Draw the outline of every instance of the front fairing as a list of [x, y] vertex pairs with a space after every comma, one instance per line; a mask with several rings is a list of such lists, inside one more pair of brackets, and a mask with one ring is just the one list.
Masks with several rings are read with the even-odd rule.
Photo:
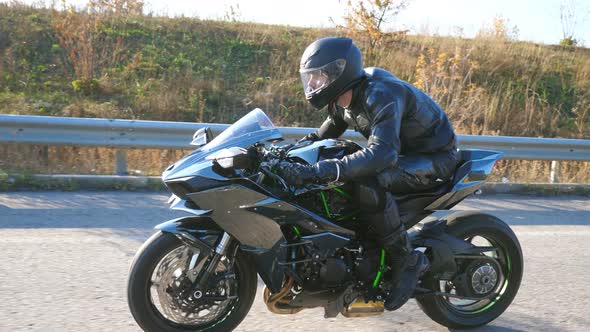
[[245, 148], [258, 142], [281, 140], [282, 136], [276, 127], [275, 127], [261, 110], [256, 109], [231, 126], [209, 143], [197, 149], [167, 168], [162, 175], [162, 180], [165, 182], [176, 179], [197, 175], [219, 180], [224, 180], [226, 178], [212, 171], [212, 161], [204, 158], [220, 150], [231, 147], [238, 147]]
[[[225, 177], [214, 162], [206, 158], [223, 149], [233, 147], [246, 148], [254, 143], [278, 140], [282, 138], [279, 132], [259, 109], [253, 113], [258, 122], [240, 120], [225, 131], [208, 144], [194, 151], [171, 166], [163, 173], [162, 178], [172, 193], [171, 208], [199, 216], [174, 221], [161, 226], [159, 230], [179, 235], [182, 239], [183, 234], [202, 239], [195, 231], [207, 227], [204, 221], [210, 221], [220, 230], [229, 234], [239, 243], [242, 251], [251, 254], [258, 272], [271, 291], [279, 292], [284, 276], [284, 271], [282, 266], [287, 258], [287, 252], [283, 245], [286, 241], [284, 231], [295, 229], [305, 235], [326, 234], [337, 236], [344, 241], [348, 241], [355, 235], [354, 231], [339, 226], [319, 215], [291, 202], [283, 200], [283, 196], [267, 191], [267, 188], [238, 172], [233, 176]], [[311, 156], [314, 152], [310, 150], [305, 155]]]

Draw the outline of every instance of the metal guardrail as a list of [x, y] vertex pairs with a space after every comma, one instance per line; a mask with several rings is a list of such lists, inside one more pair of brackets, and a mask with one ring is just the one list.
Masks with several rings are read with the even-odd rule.
[[[113, 119], [72, 118], [12, 115], [0, 115], [0, 142], [10, 142], [51, 145], [103, 146], [121, 148], [192, 149], [189, 143], [194, 132], [199, 128], [210, 127], [216, 136], [230, 125], [218, 124], [125, 120]], [[503, 151], [506, 159], [541, 160], [567, 160], [590, 161], [590, 140], [537, 138], [498, 136], [459, 135], [460, 148], [477, 148]], [[294, 141], [316, 129], [306, 128], [279, 127], [279, 129], [287, 141]], [[361, 143], [365, 142], [363, 136], [349, 129], [343, 137]], [[117, 172], [122, 173], [125, 166], [124, 153], [119, 151]]]

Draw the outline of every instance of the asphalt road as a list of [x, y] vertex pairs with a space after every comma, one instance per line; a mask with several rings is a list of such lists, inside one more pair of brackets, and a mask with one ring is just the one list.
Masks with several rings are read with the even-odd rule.
[[[166, 195], [151, 193], [95, 192], [61, 193], [57, 192], [13, 193], [0, 193], [0, 331], [139, 331], [127, 308], [125, 292], [128, 268], [135, 252], [144, 240], [153, 232], [152, 227], [162, 221], [182, 215], [166, 209]], [[493, 213], [508, 222], [514, 229], [522, 244], [525, 260], [525, 275], [521, 289], [511, 307], [498, 319], [479, 331], [590, 331], [590, 199], [583, 197], [540, 197], [499, 195], [471, 199], [458, 206], [456, 210], [479, 209]], [[421, 312], [413, 300], [399, 311], [371, 318], [344, 318], [324, 319], [322, 310], [310, 310], [289, 316], [276, 316], [267, 311], [261, 299], [259, 283], [259, 292], [251, 311], [237, 331], [446, 331]]]

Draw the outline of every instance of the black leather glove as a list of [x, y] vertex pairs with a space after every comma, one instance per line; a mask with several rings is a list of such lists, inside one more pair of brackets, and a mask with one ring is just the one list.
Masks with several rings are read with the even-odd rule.
[[312, 166], [298, 163], [282, 162], [278, 164], [279, 175], [288, 183], [297, 187], [302, 187], [307, 184], [314, 183], [329, 183], [339, 180], [340, 170], [339, 160], [325, 160], [317, 163]]
[[296, 142], [299, 143], [307, 141], [315, 142], [316, 141], [321, 140], [321, 137], [316, 133], [318, 132], [313, 132], [305, 136], [301, 139]]
[[342, 180], [340, 173], [342, 169], [342, 165], [338, 159], [330, 159], [328, 160], [324, 160], [317, 163], [313, 165], [314, 170], [318, 183], [325, 183], [325, 184]]
[[278, 164], [278, 173], [288, 184], [293, 185], [297, 187], [301, 187], [307, 184], [312, 183], [316, 181], [316, 176], [314, 171], [313, 166], [298, 163], [294, 163], [283, 161]]

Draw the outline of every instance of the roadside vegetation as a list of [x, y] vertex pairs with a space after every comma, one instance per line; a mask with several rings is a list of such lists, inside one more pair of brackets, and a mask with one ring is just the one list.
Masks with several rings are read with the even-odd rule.
[[[65, 7], [54, 10], [36, 8], [16, 3], [0, 4], [0, 113], [13, 114], [231, 123], [255, 107], [263, 108], [277, 125], [315, 127], [325, 116], [305, 103], [297, 70], [301, 52], [313, 39], [333, 35], [352, 35], [366, 53], [366, 65], [383, 67], [424, 90], [445, 108], [460, 134], [584, 138], [590, 137], [590, 49], [570, 45], [542, 45], [514, 40], [514, 30], [500, 17], [473, 39], [408, 34], [404, 32], [366, 34], [349, 26], [330, 29], [311, 29], [237, 22], [235, 12], [228, 13], [225, 21], [142, 16], [140, 2], [123, 1], [132, 5], [115, 6], [122, 1], [95, 0], [84, 12]], [[38, 173], [114, 173], [114, 151], [106, 148], [40, 147], [6, 144], [0, 146], [0, 170]], [[516, 181], [547, 182], [550, 162], [518, 162], [501, 162], [495, 177]], [[168, 164], [181, 156], [183, 151], [155, 151], [129, 151], [129, 168], [145, 174], [158, 174]], [[562, 182], [590, 182], [589, 163], [561, 162], [561, 178]]]

